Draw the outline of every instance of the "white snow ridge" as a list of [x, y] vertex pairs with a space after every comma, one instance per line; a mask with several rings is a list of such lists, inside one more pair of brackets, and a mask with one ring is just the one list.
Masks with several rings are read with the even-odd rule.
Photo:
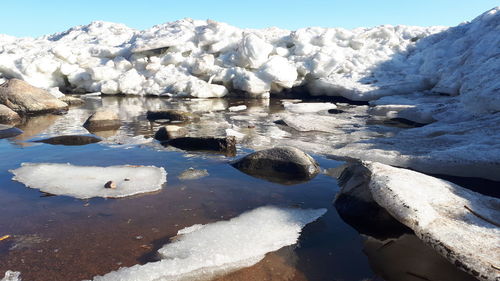
[[[14, 174], [13, 180], [19, 181], [29, 187], [39, 189], [44, 192], [56, 195], [65, 195], [83, 199], [95, 197], [103, 197], [118, 198], [123, 197], [160, 190], [166, 181], [166, 172], [163, 168], [159, 168], [152, 166], [133, 166], [129, 165], [102, 167], [92, 166], [76, 166], [68, 164], [40, 163], [23, 163], [21, 167], [10, 172]], [[110, 181], [114, 182], [117, 188], [105, 188], [106, 183]]]
[[94, 277], [94, 281], [116, 280], [129, 281], [144, 281], [153, 280], [157, 281], [186, 280], [204, 280], [245, 267], [255, 264], [264, 258], [265, 254], [296, 243], [302, 228], [307, 224], [319, 218], [325, 213], [327, 209], [293, 209], [268, 206], [252, 210], [228, 221], [221, 221], [204, 225], [195, 225], [182, 229], [177, 233], [181, 236], [172, 243], [166, 245], [159, 250], [162, 260], [120, 269], [102, 276]]

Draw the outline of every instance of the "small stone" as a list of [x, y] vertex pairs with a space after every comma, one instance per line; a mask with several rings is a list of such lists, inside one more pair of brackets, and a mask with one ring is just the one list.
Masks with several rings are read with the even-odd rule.
[[177, 110], [160, 110], [156, 111], [148, 111], [146, 116], [148, 120], [153, 121], [161, 119], [167, 119], [171, 122], [176, 121], [187, 122], [199, 120], [199, 116], [193, 113]]
[[116, 189], [116, 187], [117, 187], [115, 182], [111, 181], [108, 181], [104, 186], [105, 188]]
[[181, 149], [191, 151], [210, 151], [224, 154], [228, 156], [232, 156], [236, 155], [236, 138], [233, 136], [229, 136], [225, 137], [186, 137], [176, 138], [168, 141], [166, 144]]
[[89, 117], [83, 125], [87, 129], [92, 132], [93, 131], [97, 131], [116, 130], [121, 127], [121, 122], [119, 118], [118, 114], [109, 110], [103, 109], [96, 112]]

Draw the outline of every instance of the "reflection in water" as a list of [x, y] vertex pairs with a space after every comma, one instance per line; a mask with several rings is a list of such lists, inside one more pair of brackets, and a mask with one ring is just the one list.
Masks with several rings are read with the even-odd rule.
[[388, 281], [419, 281], [423, 280], [440, 281], [473, 281], [477, 279], [459, 270], [430, 247], [426, 245], [414, 235], [406, 234], [397, 239], [382, 241], [367, 237], [364, 243], [364, 251], [368, 257], [370, 263], [375, 273]]

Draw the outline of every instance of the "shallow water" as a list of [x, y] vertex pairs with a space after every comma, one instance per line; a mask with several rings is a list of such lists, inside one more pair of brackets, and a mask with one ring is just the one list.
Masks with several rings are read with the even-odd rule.
[[[216, 280], [420, 280], [437, 276], [442, 280], [475, 280], [453, 267], [411, 235], [400, 242], [387, 244], [359, 234], [339, 217], [332, 203], [339, 189], [335, 179], [325, 174], [320, 174], [310, 181], [294, 185], [282, 185], [245, 175], [227, 164], [234, 157], [198, 152], [187, 152], [161, 146], [150, 139], [160, 125], [146, 120], [144, 112], [149, 109], [172, 108], [200, 112], [201, 121], [185, 125], [192, 135], [224, 135], [226, 128], [236, 128], [247, 135], [239, 143], [237, 158], [255, 149], [273, 145], [276, 139], [298, 138], [304, 141], [323, 140], [330, 134], [287, 132], [274, 123], [274, 115], [283, 111], [280, 101], [240, 100], [178, 100], [105, 97], [101, 99], [89, 99], [85, 106], [72, 108], [66, 116], [46, 115], [33, 118], [19, 127], [26, 133], [13, 138], [0, 140], [0, 235], [12, 235], [7, 239], [0, 242], [0, 276], [7, 270], [21, 271], [23, 280], [77, 280], [88, 279], [122, 267], [157, 260], [156, 251], [181, 229], [194, 224], [202, 224], [235, 217], [245, 211], [264, 205], [290, 206], [304, 208], [327, 208], [328, 212], [317, 221], [305, 227], [298, 243], [269, 254], [258, 264], [220, 277]], [[11, 180], [12, 174], [7, 170], [18, 168], [22, 162], [44, 162], [102, 166], [128, 164], [164, 167], [168, 173], [166, 185], [158, 192], [120, 199], [102, 199], [78, 200], [70, 197], [45, 194]], [[104, 142], [79, 146], [65, 146], [31, 142], [44, 137], [88, 132], [81, 126], [92, 111], [102, 106], [119, 110], [121, 118], [126, 121], [119, 131], [99, 133]], [[208, 170], [209, 176], [195, 180], [181, 180], [177, 177], [189, 167]], [[338, 167], [344, 163], [313, 155], [323, 169]], [[228, 112], [227, 107], [246, 103], [249, 109], [243, 112]], [[396, 128], [381, 128], [380, 135]]]

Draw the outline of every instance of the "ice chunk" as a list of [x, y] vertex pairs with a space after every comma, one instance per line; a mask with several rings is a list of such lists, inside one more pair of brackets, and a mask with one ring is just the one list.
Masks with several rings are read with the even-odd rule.
[[4, 279], [3, 277], [0, 281], [21, 281], [20, 274], [20, 272], [17, 272], [8, 270], [5, 272]]
[[295, 113], [312, 113], [325, 110], [332, 109], [336, 109], [337, 107], [335, 104], [331, 103], [283, 103], [284, 107], [289, 111]]
[[232, 112], [233, 112], [246, 110], [247, 108], [247, 106], [245, 105], [240, 105], [238, 106], [232, 106], [227, 109]]
[[[13, 179], [22, 183], [29, 187], [38, 189], [44, 192], [57, 195], [65, 195], [83, 199], [95, 197], [103, 197], [118, 198], [123, 197], [160, 190], [166, 181], [166, 172], [163, 168], [159, 168], [152, 166], [134, 166], [128, 165], [101, 167], [93, 166], [76, 166], [69, 164], [41, 163], [23, 163], [20, 168], [9, 171], [14, 174]], [[112, 181], [118, 186], [114, 189], [104, 187], [108, 181]]]
[[299, 237], [302, 228], [307, 224], [317, 219], [325, 213], [327, 209], [292, 209], [267, 206], [252, 210], [228, 221], [221, 221], [205, 225], [196, 225], [180, 230], [178, 239], [160, 249], [159, 253], [162, 259], [159, 261], [120, 269], [102, 276], [95, 277], [93, 281], [118, 280], [139, 280], [143, 281], [152, 280], [195, 280], [202, 277], [206, 279], [252, 265], [264, 258], [265, 254], [296, 243]]

